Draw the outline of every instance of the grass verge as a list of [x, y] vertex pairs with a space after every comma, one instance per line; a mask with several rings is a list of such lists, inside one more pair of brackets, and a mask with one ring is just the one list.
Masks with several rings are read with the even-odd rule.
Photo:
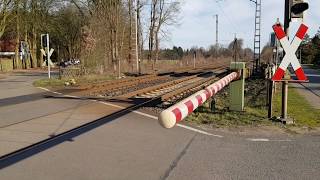
[[[78, 78], [75, 78], [76, 84], [78, 86], [89, 84], [98, 84], [107, 81], [115, 79], [113, 76], [101, 75], [89, 75]], [[71, 79], [62, 79], [52, 78], [50, 79], [47, 78], [43, 79], [37, 80], [33, 82], [33, 85], [37, 87], [48, 87], [61, 88], [65, 86], [65, 82], [69, 81]]]
[[[198, 108], [193, 114], [186, 118], [187, 122], [198, 125], [205, 125], [216, 128], [240, 127], [245, 126], [254, 127], [264, 125], [280, 125], [283, 127], [279, 122], [272, 121], [267, 118], [266, 95], [266, 87], [265, 80], [246, 80], [245, 107], [245, 112], [234, 112], [228, 110], [229, 97], [227, 89], [221, 92], [215, 97], [216, 101], [216, 111], [211, 113], [208, 102], [203, 106]], [[294, 119], [295, 123], [294, 125], [284, 126], [289, 129], [292, 127], [306, 127], [312, 129], [320, 126], [320, 110], [315, 109], [308, 103], [306, 99], [302, 96], [292, 87], [289, 88], [288, 107], [288, 116]], [[275, 96], [273, 104], [273, 115], [280, 118], [281, 110], [281, 92], [279, 89]]]
[[[294, 87], [289, 87], [288, 94], [288, 116], [294, 119], [295, 123], [294, 126], [303, 127], [307, 127], [311, 128], [318, 127], [320, 126], [320, 110], [314, 108], [308, 103], [306, 99], [295, 90]], [[274, 109], [275, 115], [280, 116], [281, 112], [281, 93], [282, 92], [278, 91], [275, 96], [274, 101]]]
[[64, 86], [64, 82], [66, 81], [54, 78], [50, 78], [52, 79], [43, 79], [37, 80], [33, 82], [33, 85], [37, 87], [60, 87]]
[[266, 118], [267, 114], [266, 103], [266, 85], [264, 81], [258, 80], [248, 80], [246, 83], [246, 87], [245, 102], [246, 106], [244, 112], [237, 112], [229, 111], [228, 107], [229, 101], [229, 94], [227, 88], [223, 91], [218, 93], [215, 98], [216, 100], [216, 106], [215, 112], [211, 112], [209, 107], [209, 103], [207, 103], [203, 106], [198, 108], [198, 110], [186, 119], [187, 122], [194, 123], [198, 125], [203, 124], [208, 125], [215, 128], [226, 127], [252, 126], [265, 125], [271, 124], [271, 122]]

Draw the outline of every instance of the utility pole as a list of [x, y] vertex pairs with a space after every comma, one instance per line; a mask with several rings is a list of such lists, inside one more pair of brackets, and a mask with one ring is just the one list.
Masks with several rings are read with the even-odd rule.
[[136, 6], [136, 10], [135, 23], [135, 36], [136, 42], [135, 40], [136, 49], [135, 54], [136, 52], [136, 63], [137, 73], [140, 75], [141, 74], [140, 69], [139, 52], [138, 54], [139, 49], [138, 40], [138, 20], [139, 12], [138, 14], [139, 8], [139, 0], [136, 0], [135, 2]]
[[256, 73], [257, 72], [260, 66], [261, 50], [261, 9], [262, 11], [261, 4], [261, 0], [250, 0], [250, 1], [255, 3], [256, 7], [255, 12], [255, 27], [254, 44], [254, 50], [253, 69]]
[[193, 53], [193, 66], [195, 70], [196, 68], [196, 60], [197, 54], [195, 50]]
[[219, 25], [219, 15], [217, 14], [212, 17], [216, 19], [216, 36], [215, 40], [216, 40], [214, 48], [215, 50], [215, 56], [217, 59], [218, 55], [218, 50], [219, 38], [218, 40], [219, 36], [219, 29], [218, 31]]
[[218, 32], [219, 34], [218, 30], [219, 26], [218, 28], [219, 22], [219, 15], [217, 14], [215, 15], [216, 19], [216, 44], [215, 44], [217, 48], [218, 46], [219, 41], [217, 40], [219, 40], [218, 37]]
[[235, 34], [235, 38], [233, 43], [233, 47], [234, 53], [233, 51], [234, 55], [234, 62], [237, 62], [238, 46], [238, 40]]
[[[288, 81], [283, 81], [282, 84], [282, 106], [281, 117], [285, 122], [287, 118], [287, 109], [288, 91]], [[285, 4], [284, 21], [284, 30], [288, 38], [289, 38], [289, 34], [290, 18], [290, 9], [292, 1], [290, 0], [285, 0]]]

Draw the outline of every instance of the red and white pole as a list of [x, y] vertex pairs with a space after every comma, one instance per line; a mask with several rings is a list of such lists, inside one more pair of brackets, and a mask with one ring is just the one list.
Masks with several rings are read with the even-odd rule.
[[234, 72], [214, 83], [203, 90], [200, 91], [196, 93], [176, 104], [165, 110], [161, 112], [158, 118], [159, 122], [162, 126], [166, 128], [170, 128], [174, 127], [177, 123], [181, 121], [189, 115], [196, 109], [200, 106], [210, 98], [215, 95], [232, 81], [238, 79], [240, 75], [236, 72]]

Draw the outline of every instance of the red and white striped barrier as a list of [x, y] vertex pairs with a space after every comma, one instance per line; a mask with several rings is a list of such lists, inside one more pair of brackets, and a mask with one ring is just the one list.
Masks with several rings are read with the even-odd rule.
[[294, 70], [298, 79], [302, 81], [306, 81], [307, 79], [303, 70], [295, 54], [301, 43], [308, 29], [307, 25], [301, 24], [301, 25], [293, 40], [291, 44], [290, 43], [285, 33], [280, 24], [277, 24], [273, 26], [274, 31], [282, 46], [286, 54], [272, 79], [272, 80], [277, 81], [281, 80], [284, 76], [285, 72], [289, 65], [291, 63]]
[[234, 72], [214, 83], [203, 90], [200, 91], [185, 99], [180, 102], [161, 112], [158, 118], [159, 122], [163, 127], [167, 128], [171, 128], [175, 126], [175, 124], [181, 121], [185, 118], [210, 98], [215, 95], [232, 81], [239, 78], [239, 73], [235, 72]]

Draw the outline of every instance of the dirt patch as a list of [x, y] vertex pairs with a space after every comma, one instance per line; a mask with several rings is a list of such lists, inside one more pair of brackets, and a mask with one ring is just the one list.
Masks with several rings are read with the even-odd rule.
[[3, 74], [0, 74], [0, 79], [5, 79], [7, 76]]

